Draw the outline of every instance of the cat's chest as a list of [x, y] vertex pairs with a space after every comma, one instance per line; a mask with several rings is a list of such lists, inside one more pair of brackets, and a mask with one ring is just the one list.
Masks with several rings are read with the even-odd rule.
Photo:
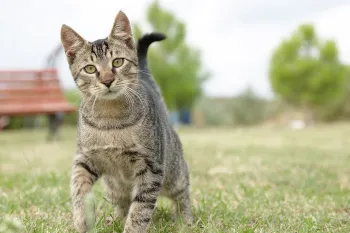
[[109, 130], [103, 130], [92, 128], [87, 126], [83, 126], [80, 130], [79, 135], [79, 144], [87, 149], [110, 148], [121, 148], [119, 149], [128, 148], [131, 146], [139, 143], [139, 139], [140, 131], [137, 127], [131, 127], [127, 129]]
[[138, 152], [144, 151], [139, 138], [140, 132], [135, 128], [130, 128], [127, 130], [119, 130], [105, 131], [86, 128], [81, 128], [79, 135], [79, 146], [82, 153], [90, 159], [100, 171], [103, 174], [116, 176], [125, 181], [130, 179], [133, 175], [133, 165], [130, 161], [134, 159], [132, 153], [129, 151]]

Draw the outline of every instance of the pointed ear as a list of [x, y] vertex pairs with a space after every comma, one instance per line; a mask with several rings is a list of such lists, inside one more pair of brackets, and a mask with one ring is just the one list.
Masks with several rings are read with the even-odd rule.
[[84, 46], [85, 40], [77, 33], [71, 28], [70, 27], [66, 25], [62, 25], [61, 32], [61, 41], [65, 51], [67, 58], [71, 65], [71, 63], [74, 59], [76, 52]]
[[110, 34], [108, 38], [110, 40], [123, 40], [129, 48], [133, 49], [135, 47], [132, 35], [132, 32], [129, 20], [128, 18], [123, 11], [119, 11], [115, 19], [113, 27]]

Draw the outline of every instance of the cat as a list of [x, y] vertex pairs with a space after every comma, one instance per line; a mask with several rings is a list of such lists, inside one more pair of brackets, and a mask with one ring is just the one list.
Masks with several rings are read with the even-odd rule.
[[172, 127], [168, 119], [167, 110], [160, 90], [150, 73], [147, 64], [147, 50], [152, 42], [164, 40], [166, 35], [156, 32], [144, 35], [135, 45], [129, 20], [123, 11], [119, 11], [116, 17], [110, 34], [107, 38], [89, 42], [84, 39], [70, 27], [62, 24], [61, 33], [61, 40], [72, 75], [81, 94], [81, 103], [79, 111], [77, 134], [77, 149], [72, 168], [71, 185], [74, 225], [80, 233], [87, 232], [87, 223], [85, 218], [84, 197], [91, 192], [94, 184], [98, 179], [102, 180], [110, 203], [114, 204], [115, 217], [125, 221], [124, 233], [139, 233], [146, 232], [149, 227], [157, 199], [159, 195], [167, 197], [174, 201], [175, 207], [175, 217], [181, 217], [185, 223], [189, 224], [193, 223], [193, 215], [191, 210], [189, 173], [187, 164], [183, 157], [182, 145], [178, 136]]

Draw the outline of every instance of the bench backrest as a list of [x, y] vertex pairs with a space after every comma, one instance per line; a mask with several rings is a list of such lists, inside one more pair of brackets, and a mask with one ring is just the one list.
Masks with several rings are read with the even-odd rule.
[[63, 93], [62, 89], [59, 82], [56, 69], [48, 69], [46, 70], [40, 70], [34, 71], [30, 70], [10, 71], [0, 71], [0, 106], [6, 103], [7, 105], [14, 104], [32, 104], [45, 103], [66, 102]]
[[56, 69], [46, 69], [48, 70], [6, 71], [0, 71], [0, 116], [28, 115], [47, 114], [51, 114], [59, 112], [72, 112], [76, 110], [75, 106], [68, 103], [64, 96], [63, 91], [59, 83], [58, 77]]

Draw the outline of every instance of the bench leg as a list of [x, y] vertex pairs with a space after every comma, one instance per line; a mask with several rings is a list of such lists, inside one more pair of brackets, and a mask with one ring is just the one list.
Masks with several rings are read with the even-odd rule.
[[48, 114], [48, 119], [49, 133], [47, 139], [49, 141], [53, 140], [58, 134], [58, 129], [61, 125], [63, 122], [64, 114], [62, 113], [55, 113], [53, 114]]

